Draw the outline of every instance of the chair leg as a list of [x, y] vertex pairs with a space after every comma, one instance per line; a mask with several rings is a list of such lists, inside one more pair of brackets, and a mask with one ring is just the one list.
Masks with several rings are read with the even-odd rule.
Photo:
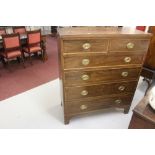
[[31, 53], [29, 53], [29, 56], [30, 64], [33, 65], [31, 55]]
[[22, 54], [23, 59], [25, 59], [25, 53], [23, 51]]
[[[1, 62], [2, 58], [0, 55], [0, 60]], [[1, 78], [1, 73], [0, 76]]]
[[1, 57], [2, 63], [3, 63], [3, 67], [7, 66], [6, 65], [6, 62], [4, 57]]
[[20, 60], [18, 56], [17, 59], [18, 63], [20, 63]]
[[7, 70], [8, 68], [9, 72], [13, 72], [12, 71], [10, 67], [10, 61], [11, 60], [7, 59]]
[[35, 56], [39, 58], [39, 55], [37, 51], [35, 54], [37, 55]]
[[21, 56], [21, 60], [23, 64], [23, 67], [26, 68], [24, 58], [25, 57]]
[[43, 63], [44, 61], [44, 53], [42, 49], [41, 51], [41, 55]]

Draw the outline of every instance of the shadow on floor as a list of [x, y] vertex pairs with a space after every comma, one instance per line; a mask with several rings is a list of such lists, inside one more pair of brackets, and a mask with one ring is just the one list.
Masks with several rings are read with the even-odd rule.
[[62, 104], [53, 106], [47, 110], [47, 112], [60, 122], [63, 123], [64, 123], [63, 120], [63, 110], [61, 106], [61, 105]]

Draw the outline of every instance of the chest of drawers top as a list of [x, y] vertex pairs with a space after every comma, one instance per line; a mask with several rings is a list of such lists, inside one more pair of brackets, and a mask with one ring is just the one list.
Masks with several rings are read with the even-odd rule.
[[74, 38], [78, 39], [80, 36], [80, 40], [82, 36], [82, 38], [100, 38], [113, 38], [117, 37], [124, 38], [132, 38], [137, 39], [135, 38], [145, 39], [149, 39], [151, 35], [150, 33], [145, 32], [137, 30], [133, 28], [125, 27], [121, 28], [113, 27], [109, 28], [103, 27], [65, 27], [67, 28], [62, 28], [58, 29], [58, 30], [60, 37], [65, 39], [65, 38], [69, 39], [70, 38]]

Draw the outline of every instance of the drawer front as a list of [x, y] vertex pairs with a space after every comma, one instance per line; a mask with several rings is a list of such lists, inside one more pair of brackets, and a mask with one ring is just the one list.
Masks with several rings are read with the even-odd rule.
[[114, 83], [106, 84], [95, 85], [87, 86], [83, 86], [69, 87], [65, 87], [65, 98], [66, 102], [67, 100], [82, 99], [92, 97], [103, 96], [108, 96], [114, 94], [118, 94], [133, 93], [135, 90], [137, 85], [137, 81], [131, 81], [129, 82]]
[[87, 83], [100, 82], [109, 81], [124, 80], [137, 79], [139, 76], [141, 69], [142, 68], [119, 68], [121, 69], [117, 69], [99, 70], [95, 70], [91, 71], [87, 70], [83, 71], [73, 71], [65, 72], [64, 75], [65, 80], [64, 81], [66, 86], [74, 85], [89, 84]]
[[123, 54], [125, 53], [119, 54], [121, 53], [112, 53], [104, 55], [89, 55], [85, 56], [81, 55], [77, 56], [65, 56], [64, 59], [64, 69], [81, 68], [95, 67], [102, 66], [110, 66], [121, 65], [125, 65], [129, 66], [131, 64], [142, 64], [143, 60], [144, 53], [140, 54], [139, 54], [132, 52], [134, 53]]
[[108, 98], [102, 98], [98, 99], [96, 98], [89, 100], [83, 100], [79, 102], [79, 101], [66, 102], [65, 107], [65, 113], [70, 114], [75, 114], [91, 111], [96, 110], [100, 110], [107, 107], [120, 107], [128, 105], [130, 105], [132, 101], [133, 97], [133, 95], [125, 95], [123, 96], [114, 97]]
[[147, 51], [149, 43], [149, 40], [144, 40], [134, 39], [136, 40], [132, 39], [134, 40], [126, 39], [114, 39], [116, 40], [112, 40], [110, 41], [109, 50], [112, 51], [139, 51], [137, 50], [143, 51]]
[[68, 40], [64, 41], [64, 53], [69, 53], [84, 52], [84, 53], [87, 52], [106, 52], [108, 47], [108, 40], [104, 39], [100, 39], [102, 40]]

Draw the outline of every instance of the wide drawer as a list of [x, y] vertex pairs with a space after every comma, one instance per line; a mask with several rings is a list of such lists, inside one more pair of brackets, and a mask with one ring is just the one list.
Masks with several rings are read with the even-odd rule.
[[107, 69], [97, 70], [93, 70], [69, 71], [64, 73], [64, 79], [65, 85], [69, 86], [72, 85], [77, 85], [100, 82], [113, 81], [136, 79], [138, 78], [141, 70], [141, 68], [115, 68], [113, 69]]
[[65, 94], [65, 98], [66, 102], [67, 100], [82, 99], [91, 97], [104, 96], [108, 96], [114, 94], [119, 94], [134, 93], [135, 90], [137, 85], [137, 81], [130, 81], [128, 82], [112, 83], [105, 84], [93, 85], [83, 86], [67, 87], [64, 88]]
[[63, 47], [64, 53], [85, 52], [106, 52], [108, 47], [108, 40], [104, 39], [100, 39], [102, 40], [65, 40], [64, 43]]
[[105, 108], [108, 107], [121, 107], [126, 106], [131, 104], [133, 97], [133, 95], [123, 95], [125, 96], [121, 96], [106, 98], [96, 98], [89, 100], [83, 100], [79, 102], [79, 101], [66, 102], [65, 105], [65, 113], [67, 113], [67, 115], [72, 115], [80, 113], [85, 112], [96, 110], [100, 110]]
[[64, 69], [82, 68], [92, 67], [105, 66], [112, 66], [121, 65], [125, 65], [129, 66], [131, 64], [141, 64], [143, 63], [143, 59], [144, 53], [131, 52], [129, 53], [119, 53], [115, 52], [117, 53], [111, 53], [100, 55], [95, 55], [91, 54], [85, 55], [70, 55], [64, 56]]
[[149, 40], [131, 39], [133, 40], [129, 39], [117, 39], [113, 40], [110, 40], [109, 51], [136, 51], [140, 50], [141, 51], [145, 51], [145, 50], [147, 51], [149, 43]]

